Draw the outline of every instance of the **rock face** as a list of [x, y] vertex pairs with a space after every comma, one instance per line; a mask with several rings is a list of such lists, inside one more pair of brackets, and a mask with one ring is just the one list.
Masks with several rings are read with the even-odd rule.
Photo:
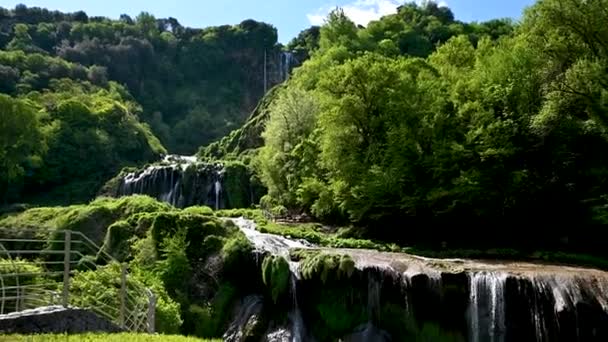
[[264, 313], [263, 312], [263, 296], [247, 296], [240, 304], [233, 321], [226, 332], [223, 337], [224, 341], [231, 342], [255, 342], [260, 341], [262, 335], [266, 329]]
[[[306, 331], [304, 340], [329, 341], [408, 341], [413, 340], [436, 341], [507, 342], [526, 341], [608, 341], [608, 272], [585, 268], [517, 262], [489, 262], [455, 259], [430, 259], [403, 254], [361, 250], [317, 248], [308, 252], [331, 256], [313, 267], [290, 263], [293, 303], [289, 309], [290, 315], [297, 313], [299, 318], [291, 329], [277, 331], [267, 336], [267, 340], [299, 340], [293, 335], [297, 331]], [[310, 248], [295, 241], [255, 231], [251, 221], [237, 218], [236, 223], [259, 252], [288, 257], [290, 248]], [[354, 264], [355, 270], [347, 274], [341, 270], [332, 255], [348, 256]]]
[[4, 315], [0, 316], [0, 333], [5, 334], [32, 334], [65, 333], [72, 334], [94, 332], [108, 332], [110, 333], [123, 331], [119, 327], [105, 319], [89, 311], [85, 310], [70, 308], [65, 308], [58, 306], [53, 306]]

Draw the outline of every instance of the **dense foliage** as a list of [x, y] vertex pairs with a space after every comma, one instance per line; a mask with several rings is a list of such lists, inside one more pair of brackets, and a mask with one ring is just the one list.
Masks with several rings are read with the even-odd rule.
[[[592, 235], [583, 229], [573, 233], [566, 226], [606, 222], [606, 123], [606, 71], [608, 67], [606, 17], [606, 1], [542, 0], [527, 11], [521, 24], [514, 27], [502, 20], [479, 25], [464, 25], [454, 21], [450, 11], [432, 4], [402, 6], [397, 14], [385, 17], [363, 29], [355, 26], [340, 10], [333, 12], [320, 33], [320, 49], [300, 68], [272, 103], [258, 162], [270, 195], [262, 202], [269, 206], [281, 205], [300, 209], [323, 219], [349, 220], [372, 228], [370, 233], [407, 241], [435, 241], [513, 243], [552, 246], [595, 246]], [[517, 233], [531, 225], [536, 225], [538, 234], [547, 232], [541, 226], [551, 226], [551, 235], [522, 241]], [[512, 236], [490, 235], [475, 228], [479, 225], [511, 226]], [[450, 223], [471, 227], [466, 229], [419, 230], [415, 224]]]
[[[219, 220], [209, 207], [192, 207], [180, 210], [145, 196], [133, 196], [119, 199], [100, 198], [88, 204], [63, 207], [36, 208], [0, 217], [0, 228], [3, 236], [19, 237], [25, 239], [24, 245], [5, 245], [10, 249], [36, 249], [41, 247], [30, 242], [34, 237], [50, 240], [46, 248], [63, 250], [63, 244], [58, 244], [61, 234], [55, 236], [57, 231], [70, 230], [83, 233], [101, 247], [102, 251], [119, 261], [129, 263], [128, 287], [132, 289], [150, 288], [156, 296], [156, 330], [161, 333], [174, 334], [179, 333], [201, 337], [221, 337], [226, 330], [232, 316], [234, 305], [241, 296], [264, 288], [260, 271], [255, 263], [250, 244], [232, 223]], [[76, 270], [70, 286], [71, 304], [83, 307], [101, 302], [113, 317], [118, 317], [121, 266], [115, 262], [106, 265], [108, 258], [100, 258], [90, 246], [74, 244], [73, 248], [84, 255], [82, 262], [88, 262], [85, 268]], [[56, 279], [49, 279], [36, 275], [42, 271], [32, 260], [10, 261], [13, 268], [17, 267], [24, 272], [31, 271], [32, 276], [21, 279], [25, 284], [54, 283]], [[143, 291], [133, 291], [130, 295], [131, 300], [138, 304], [148, 300]], [[0, 259], [0, 266], [9, 262]], [[243, 277], [248, 277], [248, 282], [242, 283]], [[58, 290], [62, 283], [57, 283]]]
[[[27, 93], [27, 88], [40, 89], [52, 78], [73, 77], [79, 79], [87, 79], [96, 84], [105, 84], [109, 79], [125, 86], [143, 108], [141, 119], [151, 125], [153, 131], [170, 150], [179, 153], [192, 153], [200, 146], [223, 136], [241, 124], [263, 94], [263, 64], [266, 51], [270, 85], [282, 80], [278, 70], [280, 48], [275, 27], [249, 19], [235, 26], [229, 25], [199, 29], [184, 27], [174, 18], [158, 19], [147, 13], [142, 13], [135, 18], [124, 15], [118, 20], [99, 17], [88, 17], [83, 11], [71, 14], [20, 5], [12, 10], [0, 9], [0, 49], [25, 52], [29, 56], [36, 53], [38, 61], [37, 68], [25, 70], [10, 63], [0, 62], [1, 90], [7, 92]], [[75, 63], [68, 67], [66, 62]]]
[[[142, 13], [134, 19], [124, 15], [118, 20], [99, 17], [88, 17], [84, 12], [66, 13], [19, 5], [11, 10], [0, 8], [0, 120], [0, 195], [3, 203], [12, 202], [74, 203], [91, 200], [102, 183], [126, 166], [139, 166], [157, 159], [168, 151], [175, 153], [194, 153], [200, 146], [218, 139], [240, 126], [264, 93], [264, 62], [267, 66], [269, 87], [284, 79], [280, 65], [282, 45], [277, 44], [277, 30], [268, 24], [247, 20], [237, 25], [195, 29], [184, 27], [174, 18], [158, 19], [147, 13]], [[307, 56], [307, 45], [297, 49]]]

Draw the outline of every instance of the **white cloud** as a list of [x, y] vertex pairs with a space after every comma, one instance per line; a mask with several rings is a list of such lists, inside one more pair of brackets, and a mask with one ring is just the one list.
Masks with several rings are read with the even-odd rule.
[[[398, 7], [405, 2], [402, 0], [355, 0], [354, 2], [341, 6], [347, 16], [356, 24], [366, 26], [371, 21], [380, 19], [383, 16], [396, 13]], [[333, 8], [330, 6], [324, 6], [315, 12], [316, 13], [307, 14], [307, 18], [312, 25], [323, 25], [328, 14]], [[440, 1], [439, 6], [447, 6], [446, 1]], [[421, 3], [423, 0], [416, 0], [417, 3]]]

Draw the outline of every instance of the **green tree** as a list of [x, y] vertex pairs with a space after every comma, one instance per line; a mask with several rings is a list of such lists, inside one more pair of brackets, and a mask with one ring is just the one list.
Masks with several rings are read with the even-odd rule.
[[40, 158], [40, 154], [44, 152], [44, 145], [43, 136], [41, 132], [37, 114], [33, 106], [24, 100], [13, 99], [8, 96], [0, 94], [0, 193], [5, 203], [8, 198], [8, 191], [11, 183], [18, 182], [24, 175], [25, 166], [30, 166]]
[[310, 156], [310, 145], [308, 141], [314, 129], [319, 106], [317, 100], [312, 93], [303, 90], [295, 87], [290, 87], [280, 92], [277, 98], [270, 107], [270, 115], [263, 136], [265, 143], [259, 154], [260, 167], [263, 180], [269, 189], [269, 195], [279, 203], [294, 206], [298, 205], [296, 193], [304, 178], [313, 174], [317, 166], [314, 157]]

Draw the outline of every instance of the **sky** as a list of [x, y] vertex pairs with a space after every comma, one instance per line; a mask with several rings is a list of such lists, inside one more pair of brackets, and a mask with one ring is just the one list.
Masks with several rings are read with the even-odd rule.
[[[365, 25], [371, 20], [377, 19], [383, 15], [395, 13], [397, 7], [407, 1], [401, 0], [175, 0], [171, 1], [141, 0], [26, 0], [18, 1], [0, 0], [0, 7], [13, 8], [21, 2], [29, 7], [40, 7], [68, 12], [83, 10], [90, 16], [104, 16], [117, 19], [123, 13], [134, 17], [143, 10], [160, 18], [175, 17], [182, 25], [197, 28], [228, 24], [237, 24], [246, 19], [253, 19], [270, 23], [279, 29], [279, 42], [286, 43], [311, 24], [320, 25], [329, 11], [337, 6], [342, 7], [350, 18], [358, 24]], [[498, 18], [507, 18], [519, 19], [524, 8], [534, 3], [534, 0], [441, 0], [437, 3], [450, 7], [458, 20], [467, 22], [474, 21], [482, 21]]]

